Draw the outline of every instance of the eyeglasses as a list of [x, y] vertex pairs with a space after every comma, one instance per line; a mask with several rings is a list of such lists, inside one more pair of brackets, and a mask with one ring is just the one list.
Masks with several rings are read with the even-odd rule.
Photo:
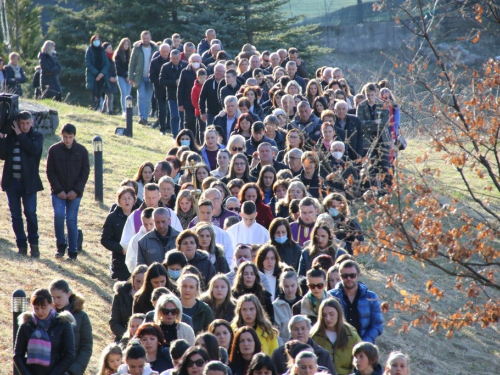
[[293, 161], [294, 160], [299, 160], [302, 158], [290, 156], [289, 155], [288, 159]]
[[205, 360], [201, 359], [198, 359], [194, 361], [189, 359], [187, 361], [187, 367], [193, 367], [195, 364], [197, 367], [201, 367], [205, 364]]
[[177, 315], [179, 313], [179, 309], [176, 308], [172, 309], [161, 308], [160, 310], [163, 315]]
[[309, 289], [313, 290], [316, 289], [322, 289], [325, 285], [325, 283], [320, 283], [316, 284], [308, 284]]
[[234, 211], [234, 212], [238, 212], [240, 211], [240, 207], [230, 207], [232, 208], [227, 208], [227, 210]]
[[232, 147], [232, 151], [239, 152], [241, 152], [245, 149], [242, 147]]
[[357, 277], [357, 273], [353, 273], [347, 274], [343, 273], [345, 274], [341, 274], [341, 278], [344, 279], [355, 279]]

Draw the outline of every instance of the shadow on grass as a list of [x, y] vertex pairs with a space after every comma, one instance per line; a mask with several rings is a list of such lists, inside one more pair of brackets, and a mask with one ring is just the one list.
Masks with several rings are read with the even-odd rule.
[[[104, 301], [108, 303], [112, 301], [112, 288], [107, 285], [104, 289], [92, 280], [87, 278], [86, 275], [91, 275], [104, 283], [112, 285], [117, 280], [112, 280], [108, 274], [102, 271], [97, 267], [92, 267], [77, 260], [70, 263], [62, 259], [59, 261], [50, 259], [51, 254], [42, 254], [41, 258], [37, 260], [31, 259], [30, 257], [18, 256], [17, 251], [16, 244], [5, 239], [0, 239], [0, 259], [12, 262], [31, 262], [30, 267], [41, 267], [42, 265], [57, 274], [61, 274], [84, 285], [89, 288]], [[79, 254], [79, 258], [86, 257], [89, 264], [98, 264], [97, 260], [92, 256], [90, 252], [84, 252]], [[78, 267], [78, 273], [65, 266], [72, 264]]]

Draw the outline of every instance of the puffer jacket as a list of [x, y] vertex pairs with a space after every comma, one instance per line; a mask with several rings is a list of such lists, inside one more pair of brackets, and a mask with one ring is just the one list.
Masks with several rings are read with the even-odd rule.
[[109, 321], [110, 328], [115, 336], [115, 341], [118, 342], [126, 332], [129, 319], [132, 314], [133, 297], [131, 292], [133, 287], [130, 281], [124, 282], [116, 282], [114, 286], [114, 292], [115, 292], [112, 303], [111, 315]]
[[204, 302], [198, 300], [198, 306], [196, 311], [192, 317], [193, 324], [193, 328], [195, 335], [204, 331], [206, 331], [210, 323], [215, 319], [213, 313], [212, 309]]
[[154, 262], [162, 263], [164, 261], [165, 255], [169, 250], [176, 248], [175, 242], [179, 232], [172, 227], [169, 227], [166, 237], [169, 239], [165, 247], [159, 238], [156, 230], [153, 230], [145, 235], [139, 240], [138, 245], [137, 265], [145, 264], [149, 266]]
[[[196, 72], [193, 68], [191, 64], [190, 64], [181, 72], [177, 89], [177, 102], [179, 107], [183, 106], [187, 110], [192, 110], [194, 113], [194, 107], [191, 101], [191, 92], [193, 87], [196, 80]], [[200, 68], [207, 68], [201, 63]]]
[[[375, 343], [376, 338], [382, 334], [383, 330], [383, 318], [379, 299], [376, 293], [369, 291], [367, 286], [363, 283], [359, 282], [358, 285], [359, 295], [357, 305], [360, 319], [361, 331], [359, 333], [362, 340], [368, 342]], [[347, 306], [344, 297], [344, 290], [342, 285], [340, 282], [335, 288], [329, 291], [331, 295], [339, 300], [343, 307], [344, 313], [347, 316]]]
[[297, 271], [299, 267], [299, 263], [301, 255], [302, 248], [297, 243], [290, 239], [282, 245], [273, 240], [275, 239], [271, 239], [270, 244], [276, 247], [279, 255], [280, 255], [281, 261], [292, 267]]
[[200, 272], [204, 279], [204, 285], [208, 285], [209, 281], [214, 277], [216, 273], [215, 268], [210, 259], [208, 253], [202, 250], [197, 250], [194, 257], [188, 261], [188, 265], [189, 264], [197, 268]]
[[110, 271], [112, 279], [117, 279], [121, 281], [125, 281], [130, 277], [130, 273], [125, 262], [125, 256], [123, 253], [123, 249], [120, 242], [124, 227], [128, 217], [123, 212], [122, 207], [117, 207], [114, 211], [109, 214], [106, 219], [102, 229], [101, 240], [101, 245], [111, 251], [111, 260]]
[[76, 358], [68, 370], [69, 374], [74, 375], [83, 375], [92, 355], [93, 347], [92, 325], [87, 314], [83, 309], [83, 306], [85, 301], [82, 296], [75, 293], [74, 292], [70, 298], [70, 304], [63, 309], [57, 312], [67, 311], [72, 314], [76, 322], [74, 329], [75, 346]]
[[352, 360], [353, 358], [352, 353], [352, 349], [361, 339], [356, 331], [354, 327], [344, 322], [344, 326], [348, 339], [347, 346], [344, 348], [339, 348], [334, 352], [332, 344], [328, 337], [314, 327], [311, 330], [311, 337], [316, 344], [328, 351], [333, 357], [336, 370], [339, 375], [347, 375], [351, 373], [353, 369]]
[[21, 375], [30, 375], [34, 374], [39, 375], [62, 375], [66, 373], [76, 358], [74, 329], [75, 321], [74, 317], [68, 312], [63, 312], [57, 314], [47, 332], [51, 340], [51, 346], [50, 365], [47, 367], [26, 363], [27, 357], [28, 343], [36, 327], [32, 319], [34, 313], [30, 312], [24, 312], [18, 319], [20, 326], [17, 335], [14, 352], [14, 362], [17, 369]]
[[[40, 83], [40, 87], [43, 91], [48, 89], [52, 92], [62, 94], [62, 90], [61, 85], [59, 79], [59, 74], [61, 73], [62, 67], [57, 58], [56, 54], [50, 55], [42, 52], [38, 55], [39, 61], [39, 65], [41, 66]], [[49, 97], [53, 97], [48, 95], [47, 95]]]
[[[96, 81], [96, 75], [103, 74], [104, 87], [109, 88], [109, 71], [110, 61], [107, 56], [104, 48], [100, 47], [96, 48], [91, 45], [87, 49], [85, 56], [86, 74], [86, 89], [92, 90]], [[102, 64], [100, 72], [95, 66], [95, 53], [99, 53], [101, 57]]]

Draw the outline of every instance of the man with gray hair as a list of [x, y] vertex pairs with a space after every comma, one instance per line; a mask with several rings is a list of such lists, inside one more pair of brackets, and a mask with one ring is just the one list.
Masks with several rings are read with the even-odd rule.
[[348, 154], [350, 159], [354, 161], [359, 160], [362, 158], [364, 150], [363, 135], [363, 127], [359, 118], [354, 115], [348, 114], [348, 106], [346, 102], [342, 100], [338, 100], [335, 105], [335, 115], [336, 113], [335, 127], [339, 128], [345, 131], [345, 138], [348, 148]]
[[204, 39], [202, 39], [198, 45], [198, 51], [197, 49], [198, 54], [203, 55], [203, 53], [210, 49], [211, 43], [212, 40], [216, 38], [216, 32], [215, 30], [210, 28], [206, 30]]
[[[327, 368], [331, 375], [335, 375], [337, 374], [332, 357], [328, 351], [317, 344], [310, 338], [311, 322], [309, 318], [305, 315], [294, 315], [288, 323], [288, 329], [290, 333], [290, 340], [296, 340], [311, 347], [314, 353], [317, 357], [317, 364]], [[276, 367], [277, 373], [286, 373], [287, 369], [287, 358], [285, 352], [285, 346], [283, 345], [275, 350], [272, 355], [272, 359]]]
[[321, 135], [321, 128], [322, 120], [313, 113], [308, 101], [302, 101], [297, 105], [298, 114], [292, 122], [286, 126], [287, 130], [294, 128], [298, 129], [304, 133], [305, 139], [305, 143], [304, 148], [307, 150], [311, 150], [317, 142]]
[[254, 55], [250, 57], [249, 62], [249, 66], [247, 71], [242, 74], [242, 77], [246, 80], [253, 77], [253, 71], [256, 69], [260, 68], [260, 58], [258, 55]]
[[295, 148], [293, 148], [285, 154], [284, 158], [284, 162], [288, 167], [291, 171], [294, 177], [299, 176], [302, 170], [301, 158], [303, 154], [303, 151], [299, 149]]
[[257, 151], [259, 158], [259, 162], [250, 172], [253, 177], [259, 178], [260, 172], [264, 166], [269, 165], [273, 166], [276, 172], [284, 169], [288, 169], [287, 165], [284, 164], [277, 161], [273, 158], [273, 153], [271, 144], [267, 142], [263, 142], [257, 147]]
[[159, 207], [154, 210], [153, 215], [155, 225], [155, 229], [148, 233], [138, 241], [138, 246], [137, 265], [144, 264], [148, 266], [155, 262], [163, 263], [165, 255], [168, 251], [176, 248], [176, 239], [179, 234], [180, 233], [170, 226], [171, 218], [170, 211], [164, 207]]
[[321, 85], [323, 90], [325, 90], [330, 82], [333, 78], [333, 68], [329, 67], [328, 67], [323, 70], [322, 77]]
[[237, 122], [237, 120], [241, 113], [238, 108], [238, 99], [232, 95], [228, 95], [224, 100], [224, 109], [214, 118], [213, 123], [214, 125], [219, 126], [222, 130], [222, 138], [223, 136], [222, 144], [227, 144], [231, 132], [233, 132]]
[[187, 62], [189, 62], [189, 58], [195, 53], [196, 53], [196, 48], [192, 42], [188, 42], [184, 44], [183, 48], [183, 52], [181, 52], [181, 60]]
[[218, 52], [222, 50], [222, 46], [221, 42], [217, 39], [213, 39], [211, 43], [210, 49], [207, 51], [201, 56], [203, 64], [207, 65], [213, 62], [215, 62], [216, 57]]
[[159, 79], [159, 84], [167, 88], [167, 94], [170, 117], [170, 122], [173, 138], [175, 139], [179, 132], [179, 124], [182, 124], [184, 115], [183, 112], [179, 112], [177, 101], [177, 89], [180, 76], [183, 69], [187, 67], [187, 63], [181, 60], [181, 53], [176, 49], [170, 52], [170, 62], [164, 64], [161, 68]]
[[291, 80], [295, 80], [300, 86], [302, 89], [302, 93], [305, 94], [306, 90], [306, 84], [303, 78], [298, 74], [298, 70], [296, 62], [292, 61], [290, 61], [286, 63], [285, 68], [286, 71]]
[[[209, 188], [204, 191], [200, 199], [207, 199], [211, 201], [213, 205], [213, 214], [212, 218], [211, 223], [219, 228], [223, 228], [223, 226], [225, 219], [231, 216], [239, 217], [237, 213], [230, 211], [223, 207], [222, 203], [222, 194], [218, 189], [214, 188]], [[188, 227], [191, 228], [197, 224], [199, 220], [198, 215], [189, 223]]]
[[159, 53], [154, 55], [151, 61], [149, 71], [149, 79], [153, 84], [154, 92], [158, 105], [158, 119], [156, 125], [152, 127], [160, 126], [160, 131], [162, 135], [166, 135], [167, 127], [166, 123], [167, 109], [167, 96], [166, 87], [160, 84], [160, 74], [162, 66], [169, 62], [169, 56], [171, 48], [168, 44], [164, 43], [159, 46]]

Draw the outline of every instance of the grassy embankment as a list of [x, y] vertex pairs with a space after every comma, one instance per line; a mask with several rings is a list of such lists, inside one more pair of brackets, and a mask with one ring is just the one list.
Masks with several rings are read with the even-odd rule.
[[[94, 340], [94, 353], [87, 372], [95, 375], [101, 350], [113, 339], [108, 324], [113, 282], [109, 276], [109, 252], [100, 245], [100, 231], [110, 206], [115, 199], [114, 195], [119, 182], [124, 178], [133, 176], [141, 162], [148, 160], [153, 162], [163, 159], [172, 142], [171, 137], [163, 137], [149, 128], [134, 124], [134, 139], [114, 136], [115, 126], [125, 126], [122, 117], [109, 117], [83, 108], [50, 102], [46, 104], [59, 111], [61, 125], [67, 122], [75, 124], [78, 129], [77, 140], [84, 145], [92, 155], [92, 139], [97, 133], [104, 139], [104, 205], [97, 204], [94, 199], [93, 157], [91, 156], [91, 173], [80, 209], [79, 226], [84, 232], [84, 251], [74, 263], [53, 259], [54, 250], [53, 223], [49, 186], [45, 174], [47, 148], [60, 139], [57, 135], [46, 137], [40, 171], [45, 190], [38, 195], [38, 209], [40, 232], [40, 245], [42, 256], [39, 261], [18, 257], [13, 234], [5, 194], [1, 200], [4, 213], [0, 220], [0, 274], [4, 284], [0, 294], [0, 305], [5, 306], [0, 311], [0, 332], [4, 338], [0, 346], [1, 373], [10, 373], [12, 350], [12, 326], [10, 310], [11, 292], [21, 287], [29, 295], [34, 289], [48, 286], [51, 280], [58, 278], [66, 278], [74, 290], [84, 294], [86, 301], [85, 308], [93, 324]], [[430, 333], [424, 328], [412, 329], [409, 334], [398, 334], [398, 328], [385, 325], [382, 337], [377, 341], [384, 361], [391, 350], [398, 349], [408, 353], [412, 360], [412, 373], [417, 375], [432, 374], [490, 374], [497, 368], [500, 358], [498, 328], [482, 329], [467, 329], [455, 335], [452, 340], [445, 340], [443, 333]], [[425, 281], [429, 278], [436, 279], [436, 286], [445, 290], [445, 299], [439, 302], [442, 311], [452, 309], [460, 305], [460, 296], [453, 289], [453, 280], [444, 280], [435, 271], [408, 260], [404, 264], [391, 260], [386, 264], [379, 264], [371, 258], [363, 258], [364, 272], [362, 280], [378, 293], [382, 301], [394, 302], [402, 299], [399, 291], [403, 289], [410, 293], [425, 293]], [[395, 290], [385, 289], [386, 276], [401, 272], [406, 278], [406, 284], [395, 283]], [[409, 142], [408, 154], [412, 159], [425, 148], [422, 140]], [[392, 309], [384, 318], [386, 322], [400, 315]], [[440, 164], [439, 157], [433, 161]]]

